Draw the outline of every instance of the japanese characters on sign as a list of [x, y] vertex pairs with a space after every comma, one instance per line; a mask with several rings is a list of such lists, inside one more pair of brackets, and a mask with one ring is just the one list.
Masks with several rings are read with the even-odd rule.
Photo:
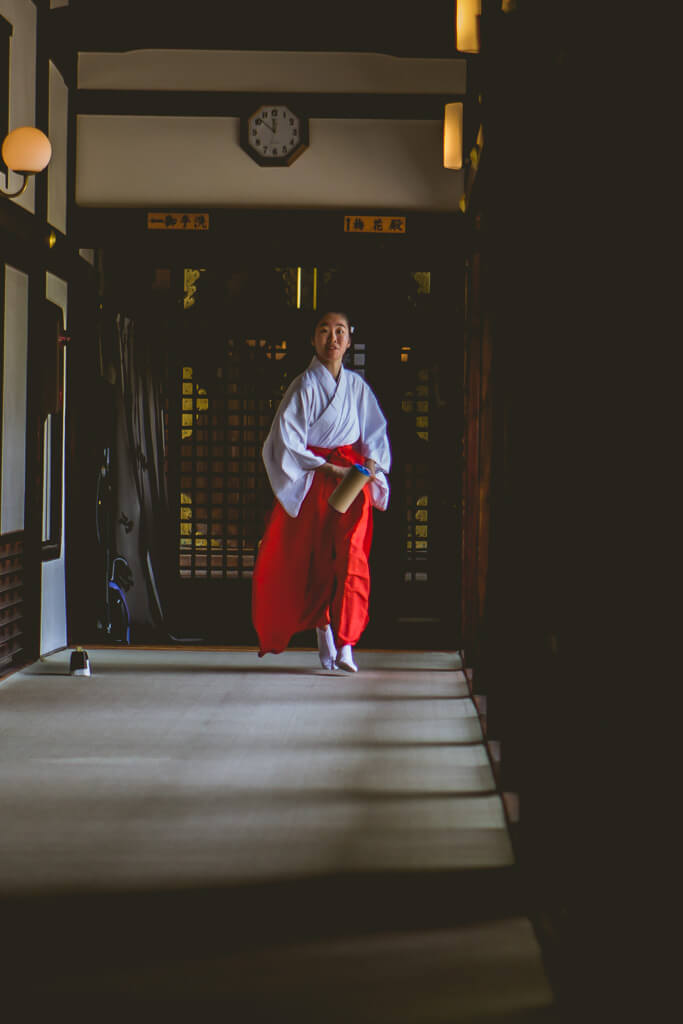
[[209, 230], [209, 213], [174, 213], [156, 212], [147, 214], [147, 228], [159, 230]]
[[378, 234], [406, 234], [406, 218], [401, 216], [394, 217], [384, 216], [350, 215], [345, 215], [344, 220], [344, 232], [358, 232]]

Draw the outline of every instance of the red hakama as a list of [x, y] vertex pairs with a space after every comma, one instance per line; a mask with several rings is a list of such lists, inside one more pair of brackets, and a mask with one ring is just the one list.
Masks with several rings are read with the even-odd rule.
[[[317, 471], [296, 518], [289, 516], [280, 503], [276, 502], [267, 525], [255, 564], [252, 588], [252, 620], [259, 639], [259, 655], [284, 651], [295, 633], [332, 623], [338, 646], [356, 644], [367, 624], [370, 587], [369, 558], [372, 535], [372, 509], [367, 487], [362, 491], [343, 515], [329, 507], [328, 498], [339, 482]], [[347, 445], [333, 450], [309, 446], [311, 451], [337, 465], [348, 466], [364, 460], [355, 446]]]

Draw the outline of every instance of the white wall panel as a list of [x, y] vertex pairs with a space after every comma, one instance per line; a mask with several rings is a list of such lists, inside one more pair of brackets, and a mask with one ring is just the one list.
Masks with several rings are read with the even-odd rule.
[[85, 115], [78, 117], [77, 160], [77, 201], [84, 206], [143, 206], [188, 205], [253, 208], [308, 208], [353, 210], [364, 207], [402, 211], [455, 211], [462, 194], [462, 172], [446, 171], [442, 165], [442, 121], [417, 120], [349, 119], [312, 119], [310, 126], [310, 147], [288, 168], [260, 168], [240, 147], [238, 118], [201, 118]]
[[[25, 125], [33, 126], [35, 122], [36, 37], [36, 8], [32, 0], [0, 0], [0, 13], [14, 26], [10, 44], [10, 85], [9, 130]], [[12, 201], [34, 213], [34, 196], [35, 182], [32, 178], [24, 195]], [[10, 171], [8, 184], [4, 174], [0, 174], [0, 184], [12, 191], [21, 185], [21, 178]]]
[[412, 94], [453, 93], [453, 99], [465, 92], [466, 61], [461, 58], [430, 59], [363, 53], [264, 51], [146, 50], [119, 53], [81, 52], [78, 61], [78, 87], [82, 89], [252, 91], [350, 93], [408, 93]]
[[[43, 563], [42, 568], [41, 632], [40, 647], [41, 655], [66, 645], [67, 639], [65, 567], [65, 547], [66, 499], [63, 443], [62, 458], [62, 543], [60, 557]], [[62, 309], [66, 327], [67, 315], [68, 286], [66, 282], [52, 274], [46, 273], [46, 298]], [[66, 360], [69, 356], [66, 351], [64, 365], [64, 409], [66, 406]]]
[[0, 534], [24, 529], [27, 376], [28, 326], [28, 276], [23, 272], [9, 265], [4, 268], [5, 284], [3, 381], [2, 406], [2, 466], [0, 518]]
[[66, 235], [67, 227], [67, 135], [68, 113], [68, 89], [58, 69], [50, 61], [49, 70], [49, 124], [48, 133], [52, 146], [53, 153], [48, 169], [47, 219], [50, 224]]

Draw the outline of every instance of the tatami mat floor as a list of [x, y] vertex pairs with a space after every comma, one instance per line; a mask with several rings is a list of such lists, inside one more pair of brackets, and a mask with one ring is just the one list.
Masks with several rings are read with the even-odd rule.
[[[552, 998], [516, 884], [512, 848], [473, 702], [456, 653], [358, 651], [359, 675], [323, 672], [314, 652], [300, 650], [258, 659], [254, 651], [91, 649], [92, 677], [69, 677], [67, 650], [26, 668], [0, 685], [0, 895], [5, 912], [7, 953], [20, 977], [25, 966], [16, 944], [29, 941], [46, 997], [91, 1011], [93, 1000], [103, 1000], [100, 1010], [205, 1006], [232, 1013], [231, 1021], [463, 1022], [552, 1020]], [[71, 936], [60, 949], [60, 923]]]

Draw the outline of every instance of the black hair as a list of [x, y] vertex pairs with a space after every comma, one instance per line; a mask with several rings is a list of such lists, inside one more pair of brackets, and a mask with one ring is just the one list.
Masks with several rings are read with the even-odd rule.
[[344, 317], [347, 323], [349, 330], [349, 334], [352, 335], [354, 331], [354, 326], [353, 321], [350, 316], [342, 306], [341, 308], [327, 304], [320, 312], [314, 313], [311, 322], [310, 336], [313, 338], [317, 326], [321, 319], [330, 312], [334, 312], [338, 313]]

